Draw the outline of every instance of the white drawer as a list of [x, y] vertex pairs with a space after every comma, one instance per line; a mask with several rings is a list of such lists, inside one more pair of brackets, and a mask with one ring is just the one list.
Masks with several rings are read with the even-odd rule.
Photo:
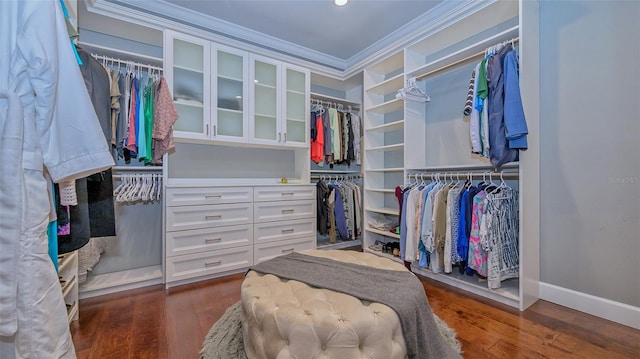
[[303, 237], [307, 237], [315, 235], [316, 231], [313, 218], [304, 219], [258, 223], [254, 224], [255, 243], [264, 242], [268, 242]]
[[263, 187], [254, 187], [254, 202], [271, 201], [296, 200], [316, 200], [315, 190], [315, 186], [267, 186]]
[[229, 248], [250, 245], [253, 243], [253, 226], [250, 224], [238, 225], [181, 231], [167, 232], [166, 237], [166, 254], [168, 257], [187, 254], [198, 253], [210, 250], [216, 250]]
[[252, 222], [253, 214], [251, 203], [242, 203], [238, 204], [226, 204], [214, 205], [192, 206], [167, 207], [166, 222], [167, 232], [181, 230], [208, 228], [220, 226], [236, 225], [241, 224], [248, 224]]
[[263, 261], [285, 254], [295, 251], [307, 250], [316, 248], [316, 236], [311, 237], [307, 237], [287, 240], [263, 243], [256, 243], [254, 246], [254, 264], [257, 264]]
[[305, 200], [303, 201], [289, 201], [267, 202], [262, 202], [254, 203], [254, 222], [257, 223], [271, 221], [276, 221], [315, 217], [316, 209], [316, 203], [312, 200]]
[[167, 206], [197, 205], [214, 204], [229, 203], [252, 202], [253, 198], [253, 189], [250, 187], [199, 187], [195, 188], [167, 188], [166, 195], [166, 200]]
[[182, 280], [200, 276], [247, 268], [252, 265], [253, 254], [252, 246], [245, 246], [241, 247], [199, 253], [167, 258], [166, 265], [166, 274], [167, 282]]

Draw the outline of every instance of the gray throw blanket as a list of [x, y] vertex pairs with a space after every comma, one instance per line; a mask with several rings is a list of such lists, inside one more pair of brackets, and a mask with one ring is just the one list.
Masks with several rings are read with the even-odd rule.
[[438, 329], [421, 282], [415, 275], [408, 271], [385, 270], [362, 265], [342, 262], [330, 259], [311, 256], [295, 252], [274, 258], [249, 268], [262, 274], [272, 274], [283, 279], [296, 280], [314, 287], [323, 288], [347, 294], [360, 299], [385, 304], [396, 312], [401, 322], [408, 358], [413, 359], [423, 358], [436, 359], [461, 358], [443, 338]]

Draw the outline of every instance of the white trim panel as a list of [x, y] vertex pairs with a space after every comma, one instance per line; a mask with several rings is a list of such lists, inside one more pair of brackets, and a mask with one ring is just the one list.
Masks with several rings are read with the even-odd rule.
[[603, 298], [561, 287], [546, 283], [540, 282], [540, 299], [564, 306], [599, 317], [637, 329], [640, 329], [640, 308]]

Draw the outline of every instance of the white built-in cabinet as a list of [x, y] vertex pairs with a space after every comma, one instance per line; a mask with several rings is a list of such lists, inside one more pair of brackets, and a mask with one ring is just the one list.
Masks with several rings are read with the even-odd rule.
[[[472, 70], [481, 59], [485, 49], [501, 42], [513, 39], [523, 47], [522, 29], [518, 2], [496, 2], [414, 43], [366, 68], [364, 74], [364, 197], [365, 227], [362, 250], [399, 261], [396, 257], [369, 248], [377, 241], [386, 242], [398, 241], [400, 236], [394, 232], [370, 226], [374, 218], [385, 218], [394, 223], [398, 222], [399, 204], [395, 194], [395, 187], [423, 179], [429, 181], [436, 173], [461, 174], [470, 173], [475, 181], [482, 180], [482, 174], [494, 171], [487, 159], [471, 153], [468, 119], [462, 115]], [[520, 153], [520, 162], [507, 164], [499, 170], [509, 172], [507, 185], [519, 191], [519, 221], [520, 225], [519, 246], [519, 278], [503, 281], [500, 289], [489, 289], [485, 280], [459, 273], [456, 268], [451, 274], [437, 273], [420, 267], [414, 262], [411, 269], [416, 273], [523, 310], [537, 300], [539, 275], [539, 239], [535, 231], [539, 210], [535, 194], [535, 180], [526, 188], [528, 178], [536, 178], [536, 149]], [[394, 98], [397, 91], [415, 77], [418, 86], [430, 96], [431, 101], [426, 103]], [[527, 113], [527, 99], [523, 98], [527, 120], [537, 125], [538, 118]], [[529, 87], [521, 76], [521, 89]], [[521, 61], [520, 74], [526, 65]]]
[[266, 57], [229, 47], [208, 40], [168, 30], [164, 34], [164, 52], [165, 76], [170, 86], [179, 117], [174, 127], [174, 135], [177, 140], [189, 142], [232, 143], [236, 142], [281, 147], [306, 147], [309, 143], [307, 114], [309, 110], [309, 70]]
[[164, 49], [165, 56], [164, 65], [166, 69], [164, 75], [169, 85], [179, 117], [173, 128], [175, 137], [206, 140], [211, 138], [210, 123], [211, 93], [211, 65], [210, 42], [199, 38], [167, 30], [165, 34]]
[[248, 53], [195, 37], [167, 30], [165, 36], [165, 76], [171, 89], [179, 116], [174, 126], [174, 137], [195, 140], [213, 140], [231, 142], [246, 142], [248, 138]]
[[316, 248], [315, 230], [316, 226], [315, 185], [265, 186], [190, 186], [188, 181], [183, 185], [171, 185], [166, 189], [165, 282], [167, 287], [224, 275], [244, 270], [262, 261], [294, 251]]
[[282, 146], [306, 147], [309, 143], [307, 114], [309, 110], [309, 70], [288, 64], [262, 56], [251, 54], [250, 58], [251, 88], [250, 95], [251, 101], [250, 142], [261, 144], [272, 144]]
[[310, 71], [281, 61], [225, 46], [209, 40], [168, 30], [164, 34], [164, 58], [165, 76], [172, 92], [179, 117], [174, 127], [175, 149], [164, 157], [165, 194], [164, 213], [164, 280], [168, 287], [245, 270], [255, 263], [296, 250], [316, 248], [316, 222], [315, 187], [309, 183], [309, 153]]

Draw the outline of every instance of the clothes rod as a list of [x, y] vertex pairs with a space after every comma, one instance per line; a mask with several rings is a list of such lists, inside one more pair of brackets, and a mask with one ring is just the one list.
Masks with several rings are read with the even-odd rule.
[[[478, 52], [461, 59], [455, 61], [441, 67], [435, 69], [423, 74], [416, 76], [416, 80], [421, 80], [431, 75], [447, 69], [475, 58], [477, 57], [486, 55], [487, 49]], [[514, 43], [519, 41], [519, 37], [515, 37], [515, 38], [501, 42], [502, 43]]]
[[164, 68], [148, 64], [144, 64], [140, 63], [130, 60], [124, 60], [103, 55], [99, 55], [94, 53], [90, 54], [97, 60], [102, 60], [108, 62], [118, 63], [118, 65], [125, 65], [132, 64], [134, 67], [145, 68], [149, 70], [155, 70], [163, 73], [163, 69]]
[[[114, 180], [118, 180], [128, 176], [130, 177], [138, 175], [142, 176], [147, 175], [149, 175], [149, 173], [132, 173], [128, 174], [113, 174], [112, 177]], [[162, 180], [163, 176], [160, 174], [158, 174], [156, 175], [158, 179]]]
[[113, 165], [112, 170], [117, 171], [160, 171], [164, 168], [161, 166], [114, 166]]
[[310, 176], [311, 179], [316, 179], [337, 180], [345, 180], [360, 179], [363, 177], [359, 175], [333, 175], [335, 176], [327, 175], [319, 175], [317, 176]]
[[309, 172], [313, 173], [330, 174], [359, 174], [362, 172], [355, 170], [312, 170]]
[[452, 178], [457, 179], [474, 178], [493, 179], [493, 180], [502, 178], [505, 179], [519, 179], [519, 172], [450, 172], [430, 172], [428, 173], [415, 173], [407, 174], [408, 179], [414, 178], [415, 179], [437, 179], [439, 178], [443, 180]]
[[311, 104], [317, 104], [326, 105], [330, 107], [333, 107], [337, 109], [344, 109], [344, 107], [346, 107], [350, 110], [358, 110], [360, 109], [358, 105], [353, 105], [345, 103], [342, 103], [334, 101], [329, 101], [315, 98], [311, 98]]

